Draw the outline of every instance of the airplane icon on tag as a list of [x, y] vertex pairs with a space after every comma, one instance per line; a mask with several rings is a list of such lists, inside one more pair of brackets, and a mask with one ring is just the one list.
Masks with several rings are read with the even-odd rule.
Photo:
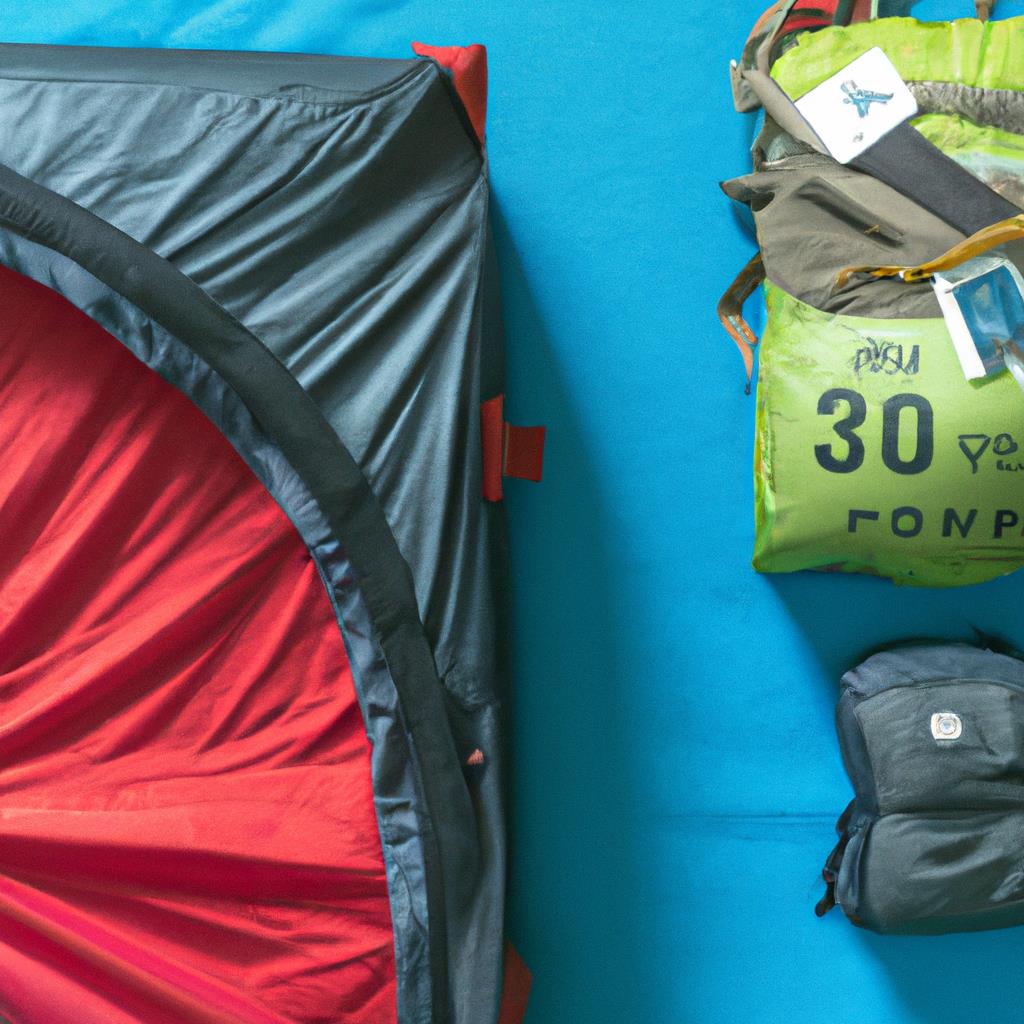
[[[919, 111], [913, 94], [892, 62], [881, 48], [873, 47], [795, 100], [796, 107], [832, 157], [843, 163], [849, 163], [889, 132], [900, 126]], [[870, 88], [862, 88], [863, 83], [870, 83]]]
[[887, 104], [893, 97], [893, 93], [885, 94], [858, 88], [852, 79], [842, 83], [841, 88], [846, 95], [844, 103], [854, 105], [860, 118], [868, 116], [871, 103]]

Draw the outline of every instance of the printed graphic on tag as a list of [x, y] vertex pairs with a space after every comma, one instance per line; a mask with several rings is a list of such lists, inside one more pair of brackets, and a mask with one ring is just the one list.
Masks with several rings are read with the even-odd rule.
[[934, 275], [933, 287], [962, 368], [967, 379], [978, 379], [1008, 368], [1023, 387], [1020, 368], [1024, 335], [1024, 279], [1014, 265], [1004, 257], [992, 255], [968, 260], [955, 269]]
[[795, 105], [835, 159], [843, 163], [848, 163], [894, 128], [918, 112], [916, 101], [891, 61], [878, 46], [863, 54], [836, 74], [797, 100]]

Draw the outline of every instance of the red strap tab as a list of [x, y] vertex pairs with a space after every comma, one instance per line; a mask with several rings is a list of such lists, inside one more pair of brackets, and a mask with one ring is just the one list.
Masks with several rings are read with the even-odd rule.
[[525, 963], [509, 941], [505, 948], [504, 979], [502, 1000], [499, 1024], [522, 1024], [525, 1016], [529, 995], [532, 984], [532, 975]]
[[503, 410], [504, 396], [500, 395], [483, 403], [481, 407], [481, 438], [483, 459], [482, 492], [485, 499], [492, 501], [503, 500], [503, 476], [540, 482], [543, 474], [543, 454], [546, 431], [544, 427], [516, 427], [504, 421]]
[[540, 483], [543, 473], [543, 456], [546, 431], [544, 427], [519, 427], [505, 423], [505, 458], [504, 475]]
[[486, 48], [478, 43], [467, 46], [433, 46], [414, 42], [411, 47], [417, 55], [429, 57], [450, 71], [455, 89], [461, 99], [479, 141], [483, 144], [485, 135], [488, 85], [488, 77]]

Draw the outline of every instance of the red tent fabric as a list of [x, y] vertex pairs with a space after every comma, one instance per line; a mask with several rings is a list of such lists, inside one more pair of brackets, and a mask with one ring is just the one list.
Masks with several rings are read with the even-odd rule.
[[0, 630], [0, 1011], [15, 1023], [49, 1021], [53, 1005], [76, 1007], [75, 1024], [391, 1023], [396, 1019], [393, 933], [369, 768], [369, 746], [335, 613], [309, 552], [279, 505], [197, 407], [54, 291], [0, 268]]

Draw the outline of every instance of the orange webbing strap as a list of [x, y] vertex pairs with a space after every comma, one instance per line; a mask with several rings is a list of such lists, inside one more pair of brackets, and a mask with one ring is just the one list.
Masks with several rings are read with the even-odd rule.
[[744, 362], [747, 377], [745, 389], [746, 393], [750, 393], [753, 368], [753, 350], [758, 344], [758, 338], [744, 318], [742, 310], [746, 300], [765, 279], [765, 271], [760, 251], [747, 263], [719, 301], [717, 311], [720, 321], [739, 349]]
[[899, 277], [909, 283], [926, 280], [935, 273], [952, 269], [969, 260], [1005, 243], [1024, 238], [1024, 213], [986, 227], [958, 243], [941, 256], [917, 266], [863, 266], [844, 268], [836, 277], [835, 290], [842, 288], [854, 274], [867, 274], [876, 278]]
[[499, 1024], [522, 1024], [525, 1016], [529, 995], [532, 984], [532, 975], [525, 963], [510, 942], [506, 942], [505, 953], [503, 990]]

